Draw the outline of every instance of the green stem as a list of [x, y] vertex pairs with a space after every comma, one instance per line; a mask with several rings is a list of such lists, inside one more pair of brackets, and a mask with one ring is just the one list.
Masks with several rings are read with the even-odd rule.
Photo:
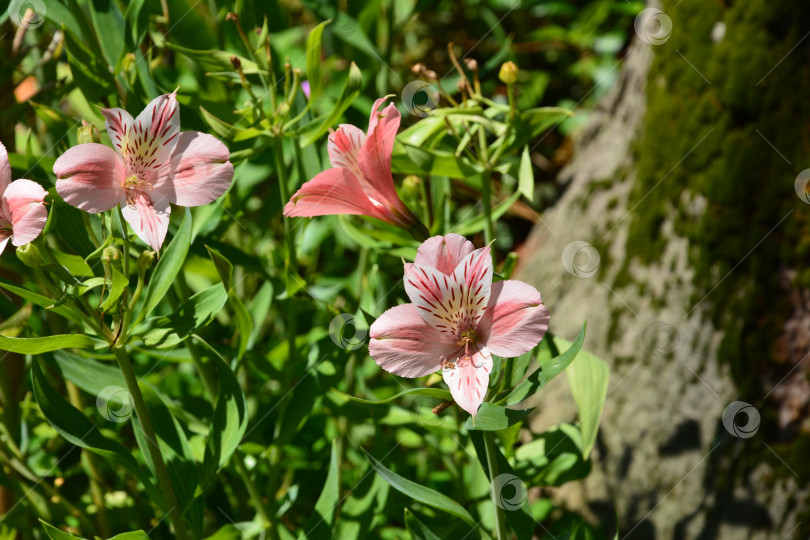
[[482, 194], [482, 201], [485, 220], [485, 228], [484, 233], [485, 239], [485, 243], [489, 244], [494, 239], [494, 226], [492, 218], [492, 206], [490, 184], [490, 172], [488, 168], [481, 174]]
[[[494, 434], [490, 431], [483, 431], [482, 433], [485, 445], [487, 465], [490, 477], [490, 482], [493, 484], [499, 473], [498, 470], [497, 455], [494, 442]], [[495, 520], [497, 536], [497, 540], [508, 540], [508, 535], [504, 511], [501, 507], [493, 502], [495, 509]]]
[[153, 424], [134, 372], [131, 360], [124, 345], [115, 345], [113, 351], [126, 382], [130, 394], [132, 398], [137, 416], [145, 437], [147, 447], [153, 463], [158, 483], [169, 509], [168, 516], [174, 528], [175, 536], [181, 540], [189, 538], [182, 515], [182, 510], [177, 500], [168, 472], [167, 468], [158, 444]]
[[[283, 155], [283, 139], [280, 135], [276, 137], [274, 148], [274, 155], [282, 205], [286, 204], [290, 199], [287, 173]], [[289, 219], [283, 218], [284, 235], [288, 253], [288, 263], [292, 268], [297, 269], [297, 259], [292, 234], [291, 224]]]

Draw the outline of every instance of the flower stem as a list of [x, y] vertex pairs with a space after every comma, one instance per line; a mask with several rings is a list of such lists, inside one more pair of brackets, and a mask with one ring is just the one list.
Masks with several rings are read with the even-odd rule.
[[494, 239], [494, 226], [492, 216], [492, 206], [490, 184], [490, 172], [487, 168], [481, 175], [482, 193], [482, 202], [485, 221], [485, 228], [484, 233], [485, 239], [485, 243], [488, 244]]
[[174, 528], [174, 535], [181, 540], [187, 540], [188, 536], [185, 523], [182, 516], [182, 510], [177, 500], [164, 459], [158, 445], [157, 438], [152, 421], [135, 375], [130, 357], [123, 345], [116, 345], [112, 349], [126, 382], [128, 390], [133, 400], [136, 413], [145, 437], [147, 447], [153, 463], [159, 487], [163, 494], [168, 508], [168, 516]]
[[[491, 485], [493, 484], [498, 475], [498, 465], [493, 432], [489, 431], [483, 431], [482, 433], [485, 445], [487, 465], [489, 472]], [[509, 538], [506, 525], [505, 515], [502, 508], [493, 501], [495, 508], [495, 520], [497, 536], [497, 540], [506, 540]]]

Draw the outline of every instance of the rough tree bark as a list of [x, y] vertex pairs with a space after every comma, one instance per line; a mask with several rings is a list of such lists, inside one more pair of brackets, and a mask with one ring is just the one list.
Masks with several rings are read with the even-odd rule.
[[[586, 347], [612, 364], [612, 379], [591, 475], [585, 482], [558, 493], [564, 502], [606, 517], [617, 507], [623, 538], [810, 538], [808, 375], [810, 334], [810, 207], [797, 194], [793, 181], [810, 163], [810, 5], [800, 0], [727, 2], [675, 0], [654, 4], [673, 25], [668, 38], [651, 22], [649, 44], [638, 38], [631, 46], [615, 89], [605, 98], [579, 137], [575, 158], [558, 177], [565, 193], [534, 230], [524, 254], [520, 277], [537, 285], [550, 309], [553, 332], [571, 339], [585, 317], [588, 321]], [[539, 427], [575, 415], [564, 380], [540, 397]], [[754, 407], [737, 415], [737, 436], [723, 425], [723, 411], [735, 400], [749, 403]]]

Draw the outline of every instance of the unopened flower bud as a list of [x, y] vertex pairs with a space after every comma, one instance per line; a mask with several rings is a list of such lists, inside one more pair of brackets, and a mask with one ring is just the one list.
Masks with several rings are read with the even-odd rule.
[[232, 66], [235, 70], [239, 70], [241, 67], [241, 62], [239, 58], [234, 55], [230, 57], [230, 62]]
[[509, 61], [502, 64], [499, 73], [499, 79], [504, 83], [509, 85], [516, 84], [519, 70], [515, 63]]
[[471, 58], [467, 58], [463, 60], [469, 70], [474, 71], [478, 69], [478, 65], [476, 60]]
[[136, 63], [136, 59], [134, 54], [130, 52], [126, 54], [122, 61], [122, 70], [125, 72], [129, 72], [135, 67]]
[[44, 264], [44, 260], [38, 247], [33, 243], [30, 243], [17, 247], [16, 252], [18, 259], [28, 267], [35, 268]]
[[143, 279], [144, 274], [152, 264], [155, 258], [156, 252], [154, 251], [143, 251], [139, 257], [136, 264], [138, 273], [139, 279]]
[[402, 184], [402, 193], [404, 197], [416, 199], [420, 196], [421, 190], [422, 179], [419, 177], [414, 175], [410, 175], [405, 177]]
[[237, 21], [239, 20], [238, 15], [232, 12], [228, 12], [226, 15], [226, 21]]
[[101, 258], [102, 262], [107, 263], [111, 261], [115, 261], [120, 259], [122, 253], [118, 249], [113, 246], [109, 246], [103, 249]]
[[86, 121], [82, 120], [82, 126], [77, 129], [77, 140], [79, 144], [92, 143], [100, 143], [100, 137], [99, 132], [95, 125], [89, 124]]

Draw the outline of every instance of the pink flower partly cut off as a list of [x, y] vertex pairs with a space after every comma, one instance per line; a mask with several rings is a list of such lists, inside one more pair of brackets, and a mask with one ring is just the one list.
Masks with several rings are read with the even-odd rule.
[[317, 175], [298, 190], [284, 208], [284, 215], [290, 217], [309, 217], [338, 214], [363, 215], [373, 217], [406, 230], [425, 229], [420, 221], [400, 199], [394, 185], [391, 169], [391, 161], [395, 136], [400, 124], [400, 114], [393, 103], [378, 111], [387, 98], [380, 98], [373, 104], [367, 133], [355, 126], [343, 124], [329, 136], [328, 151], [332, 168]]
[[0, 142], [0, 254], [4, 250], [9, 240], [15, 246], [20, 246], [31, 242], [39, 236], [47, 222], [47, 210], [43, 202], [47, 193], [44, 188], [34, 181], [23, 179], [12, 181], [12, 174], [7, 152], [4, 146]]
[[172, 204], [189, 207], [203, 205], [214, 201], [226, 192], [233, 178], [233, 166], [229, 161], [229, 151], [222, 142], [210, 135], [194, 131], [180, 132], [179, 106], [173, 92], [156, 98], [135, 118], [122, 109], [100, 109], [106, 119], [105, 127], [115, 149], [96, 143], [80, 144], [70, 149], [58, 158], [54, 166], [57, 192], [71, 205], [91, 213], [103, 212], [121, 205], [123, 215], [139, 238], [158, 252], [166, 236]]
[[370, 326], [370, 354], [382, 368], [394, 374], [406, 377], [422, 377], [440, 369], [455, 401], [466, 411], [475, 416], [486, 394], [492, 365], [492, 354], [507, 358], [521, 355], [536, 347], [548, 329], [549, 313], [536, 288], [522, 282], [510, 280], [492, 283], [493, 267], [488, 247], [475, 250], [471, 242], [456, 234], [431, 237], [419, 247], [415, 262], [405, 264], [404, 275], [405, 290], [412, 303], [397, 306], [386, 311]]

